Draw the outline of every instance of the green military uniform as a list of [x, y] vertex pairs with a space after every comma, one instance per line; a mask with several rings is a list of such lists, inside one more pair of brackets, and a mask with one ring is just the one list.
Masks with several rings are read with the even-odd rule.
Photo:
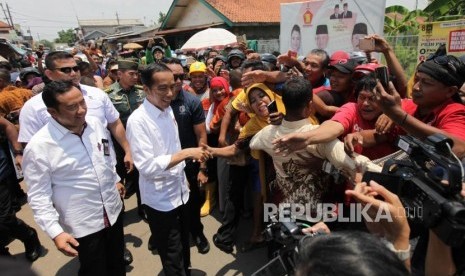
[[[119, 82], [115, 82], [108, 88], [109, 92], [108, 96], [120, 115], [120, 118], [125, 128], [128, 119], [132, 112], [136, 110], [141, 105], [145, 98], [145, 93], [141, 86], [136, 85], [127, 90], [122, 88]], [[117, 159], [116, 170], [121, 179], [121, 182], [125, 184], [126, 188], [126, 199], [135, 192], [137, 193], [138, 214], [144, 217], [143, 210], [142, 211], [138, 185], [139, 174], [136, 168], [130, 173], [127, 172], [124, 161], [125, 152], [118, 144], [113, 141], [115, 147], [116, 159]], [[120, 60], [118, 63], [118, 70], [138, 70], [138, 63], [128, 60]]]
[[145, 98], [145, 93], [142, 88], [142, 86], [136, 85], [129, 90], [125, 90], [120, 86], [119, 82], [116, 82], [110, 86], [111, 92], [109, 93], [109, 97], [115, 107], [120, 114], [120, 118], [124, 126], [126, 126], [127, 119], [134, 110], [138, 108]]

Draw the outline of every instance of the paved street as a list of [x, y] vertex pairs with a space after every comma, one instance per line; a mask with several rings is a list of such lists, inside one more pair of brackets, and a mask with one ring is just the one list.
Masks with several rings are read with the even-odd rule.
[[[202, 219], [205, 229], [205, 234], [210, 241], [211, 249], [209, 253], [205, 255], [198, 254], [196, 246], [191, 246], [191, 262], [195, 270], [193, 275], [244, 275], [249, 275], [260, 267], [266, 263], [266, 249], [264, 248], [247, 253], [231, 254], [227, 254], [221, 251], [214, 246], [212, 241], [212, 237], [220, 225], [219, 220], [220, 214], [216, 208], [213, 214]], [[150, 234], [149, 226], [137, 216], [136, 199], [135, 195], [125, 201], [126, 206], [125, 223], [125, 240], [127, 245], [134, 257], [134, 261], [127, 269], [127, 275], [159, 275], [162, 269], [159, 256], [155, 255], [148, 251], [147, 244]], [[18, 214], [18, 217], [37, 229], [41, 241], [45, 250], [43, 256], [33, 263], [32, 268], [42, 276], [53, 275], [65, 276], [76, 275], [79, 265], [78, 259], [67, 257], [57, 250], [53, 243], [35, 223], [32, 216], [32, 211], [26, 203]], [[24, 246], [20, 241], [16, 240], [9, 245], [10, 252], [19, 259], [25, 260], [24, 253]], [[251, 219], [246, 220], [242, 220], [238, 238], [240, 244], [248, 237], [251, 230]]]

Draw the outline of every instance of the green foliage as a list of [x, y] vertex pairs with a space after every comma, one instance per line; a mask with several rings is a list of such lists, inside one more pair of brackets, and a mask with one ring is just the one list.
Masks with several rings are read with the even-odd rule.
[[[386, 39], [392, 47], [407, 76], [407, 78], [413, 75], [417, 64], [417, 59], [418, 51], [417, 47], [418, 43], [418, 36], [391, 36], [389, 37], [385, 37]], [[385, 63], [385, 61], [382, 62]]]
[[164, 13], [160, 11], [159, 13], [159, 17], [157, 21], [160, 25], [163, 21], [164, 21], [166, 17], [166, 13]]
[[465, 16], [465, 1], [461, 0], [432, 0], [428, 6], [423, 10], [430, 15], [431, 21], [443, 21], [448, 20], [463, 19]]
[[75, 38], [75, 34], [73, 29], [69, 29], [67, 30], [62, 30], [58, 32], [58, 34], [59, 38], [55, 39], [55, 43], [66, 43], [71, 46], [72, 45], [73, 45], [76, 40]]
[[39, 41], [39, 44], [43, 44], [45, 48], [53, 49], [54, 47], [54, 43], [50, 41], [43, 39]]
[[408, 9], [402, 6], [396, 5], [394, 6], [390, 6], [385, 9], [385, 18], [384, 31], [385, 35], [393, 36], [400, 34], [419, 34], [419, 28], [418, 17], [425, 17], [429, 16], [424, 12], [420, 10], [409, 11]]

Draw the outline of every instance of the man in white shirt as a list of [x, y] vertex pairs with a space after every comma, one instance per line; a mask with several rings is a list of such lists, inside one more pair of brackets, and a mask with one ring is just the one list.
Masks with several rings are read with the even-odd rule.
[[[48, 54], [45, 60], [46, 67], [45, 74], [51, 81], [71, 81], [79, 87], [86, 101], [87, 107], [87, 114], [98, 118], [104, 126], [108, 128], [112, 134], [125, 151], [125, 163], [128, 170], [132, 170], [132, 159], [131, 155], [125, 134], [125, 130], [117, 112], [106, 93], [97, 88], [80, 84], [80, 80], [81, 76], [75, 60], [71, 54], [63, 51], [56, 51]], [[42, 95], [38, 94], [26, 102], [21, 110], [19, 119], [20, 123], [20, 128], [18, 140], [22, 143], [28, 143], [33, 135], [41, 129], [44, 125], [48, 123], [50, 116], [42, 99]]]
[[146, 96], [146, 100], [129, 117], [126, 128], [128, 141], [130, 142], [135, 164], [140, 174], [139, 182], [142, 204], [146, 204], [146, 212], [150, 229], [161, 259], [165, 275], [190, 275], [189, 218], [189, 211], [186, 207], [189, 197], [188, 183], [184, 172], [185, 160], [189, 162], [204, 161], [210, 157], [209, 153], [200, 148], [189, 148], [181, 149], [177, 125], [170, 103], [174, 98], [175, 83], [173, 73], [165, 64], [152, 63], [140, 74]]
[[[81, 91], [86, 102], [87, 108], [87, 115], [98, 118], [103, 125], [110, 131], [113, 136], [123, 149], [125, 154], [124, 159], [124, 163], [129, 174], [133, 169], [133, 162], [126, 136], [125, 129], [119, 117], [119, 113], [115, 108], [107, 94], [98, 88], [80, 84], [80, 80], [81, 76], [76, 62], [70, 53], [63, 51], [56, 51], [48, 54], [45, 60], [46, 67], [45, 74], [51, 81], [72, 81]], [[32, 136], [48, 123], [51, 117], [45, 105], [40, 93], [26, 102], [21, 110], [19, 118], [20, 126], [18, 141], [25, 144], [29, 142]], [[132, 261], [133, 257], [129, 250], [125, 248], [125, 262], [128, 266]]]
[[115, 169], [115, 159], [114, 152], [109, 143], [110, 139], [108, 132], [98, 119], [86, 116], [87, 108], [86, 102], [81, 91], [69, 82], [52, 82], [46, 85], [42, 94], [43, 100], [51, 117], [48, 123], [31, 138], [24, 152], [23, 163], [23, 171], [28, 190], [28, 199], [37, 223], [53, 240], [57, 248], [67, 256], [78, 256], [81, 264], [78, 275], [125, 275], [123, 226], [121, 216], [123, 204], [120, 195], [124, 190]]

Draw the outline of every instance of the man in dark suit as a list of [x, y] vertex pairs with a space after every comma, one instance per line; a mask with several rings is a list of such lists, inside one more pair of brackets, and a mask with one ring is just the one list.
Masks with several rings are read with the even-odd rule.
[[342, 18], [340, 13], [339, 12], [339, 4], [336, 4], [334, 10], [334, 15], [333, 13], [330, 17], [331, 21], [333, 19], [338, 19]]
[[339, 18], [352, 18], [352, 12], [348, 10], [348, 3], [344, 3], [343, 6], [343, 10], [342, 14], [340, 14], [341, 17]]

